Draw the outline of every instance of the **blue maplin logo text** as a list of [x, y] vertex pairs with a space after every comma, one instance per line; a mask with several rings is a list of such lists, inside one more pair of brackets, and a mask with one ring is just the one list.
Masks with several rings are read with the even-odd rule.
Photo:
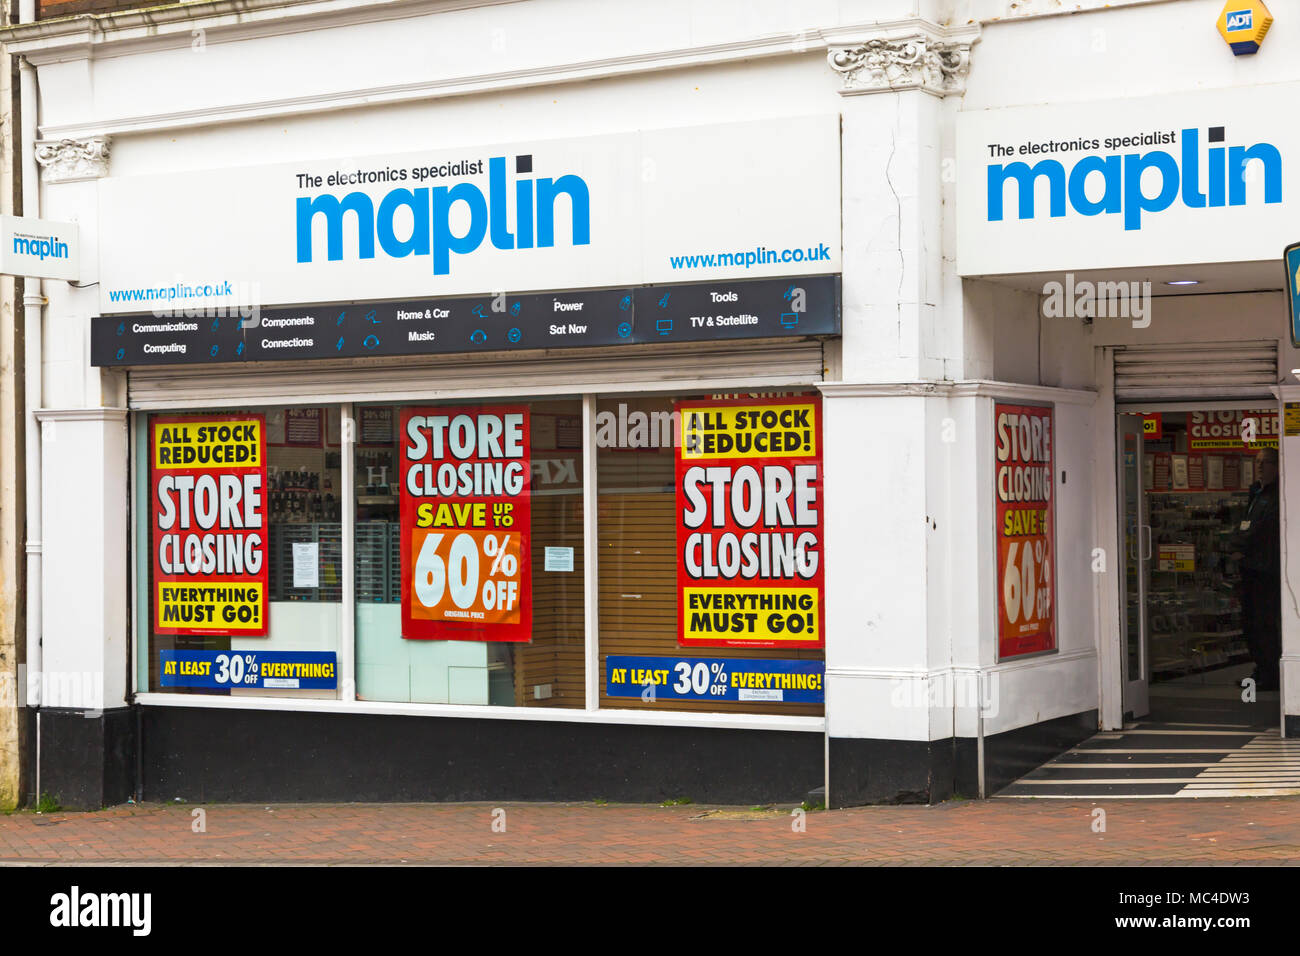
[[31, 256], [36, 257], [43, 261], [47, 258], [66, 259], [69, 255], [69, 247], [66, 243], [54, 237], [36, 237], [14, 236], [12, 241], [14, 254]]
[[[551, 247], [555, 244], [555, 206], [560, 195], [566, 196], [571, 222], [571, 245], [590, 244], [590, 197], [586, 180], [575, 174], [536, 179], [518, 178], [514, 181], [515, 222], [508, 221], [507, 200], [509, 187], [504, 156], [489, 159], [487, 195], [473, 182], [461, 181], [451, 186], [392, 189], [379, 200], [377, 210], [371, 195], [356, 190], [340, 197], [330, 193], [296, 199], [296, 239], [298, 263], [313, 262], [315, 255], [312, 238], [313, 220], [319, 216], [325, 220], [327, 261], [343, 260], [345, 213], [355, 216], [359, 259], [374, 259], [377, 247], [387, 257], [432, 256], [434, 275], [449, 274], [452, 254], [463, 256], [476, 251], [487, 237], [497, 250]], [[458, 202], [466, 205], [469, 227], [459, 236], [452, 231], [452, 212]], [[402, 208], [408, 209], [414, 225], [408, 238], [397, 238], [395, 218]]]
[[1226, 18], [1226, 27], [1227, 31], [1249, 30], [1253, 28], [1253, 18], [1252, 11], [1248, 9], [1229, 12]]
[[[1141, 230], [1144, 213], [1153, 214], [1169, 208], [1180, 196], [1184, 207], [1199, 208], [1246, 205], [1248, 181], [1254, 181], [1256, 169], [1262, 168], [1264, 203], [1273, 204], [1282, 202], [1282, 158], [1277, 146], [1263, 141], [1248, 147], [1211, 145], [1202, 153], [1199, 143], [1200, 129], [1182, 129], [1179, 155], [1159, 149], [1143, 153], [1085, 155], [1068, 168], [1056, 159], [1044, 159], [1031, 166], [1022, 161], [987, 165], [987, 221], [1003, 221], [1006, 184], [1015, 180], [1019, 220], [1034, 219], [1039, 211], [1034, 190], [1040, 177], [1048, 183], [1048, 211], [1051, 218], [1065, 217], [1067, 206], [1080, 215], [1122, 214], [1125, 231]], [[1159, 190], [1150, 195], [1142, 189], [1143, 174], [1150, 170], [1158, 171]], [[1091, 198], [1086, 188], [1094, 175], [1105, 185], [1099, 198]], [[1208, 143], [1224, 142], [1223, 127], [1210, 127]], [[1206, 192], [1201, 191], [1201, 166], [1204, 158]]]

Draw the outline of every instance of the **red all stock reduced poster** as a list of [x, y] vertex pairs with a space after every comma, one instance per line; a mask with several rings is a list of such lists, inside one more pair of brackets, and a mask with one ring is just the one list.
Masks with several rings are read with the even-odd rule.
[[150, 473], [154, 619], [152, 628], [159, 634], [266, 636], [268, 625], [268, 559], [266, 513], [265, 422], [260, 414], [151, 417], [150, 422]]
[[826, 645], [823, 618], [823, 554], [824, 504], [822, 497], [821, 404], [819, 396], [687, 401], [677, 403], [681, 439], [676, 462], [678, 573], [678, 643], [682, 646], [780, 648], [821, 648]]
[[1055, 539], [1053, 491], [1054, 409], [1050, 406], [995, 403], [995, 505], [996, 515], [999, 659], [1055, 650]]

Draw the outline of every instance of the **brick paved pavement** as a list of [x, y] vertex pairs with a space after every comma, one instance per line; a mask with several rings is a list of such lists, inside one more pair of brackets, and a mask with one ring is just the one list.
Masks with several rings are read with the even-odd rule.
[[[0, 863], [453, 864], [878, 864], [1288, 864], [1300, 860], [1300, 798], [1260, 798], [1235, 800], [1027, 801], [952, 802], [938, 806], [871, 807], [807, 814], [805, 833], [792, 832], [790, 808], [755, 813], [745, 808], [674, 807], [577, 804], [504, 804], [506, 832], [493, 832], [493, 805], [214, 805], [206, 807], [206, 833], [192, 832], [194, 806], [157, 804], [121, 807], [93, 813], [17, 813], [0, 817]], [[1105, 809], [1106, 833], [1093, 832], [1093, 809]]]

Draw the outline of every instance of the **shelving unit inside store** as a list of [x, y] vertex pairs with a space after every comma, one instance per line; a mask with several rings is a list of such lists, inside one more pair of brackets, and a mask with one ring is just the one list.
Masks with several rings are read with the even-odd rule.
[[1148, 622], [1152, 680], [1166, 679], [1199, 672], [1250, 659], [1243, 634], [1237, 585], [1240, 575], [1239, 562], [1233, 558], [1233, 536], [1247, 507], [1248, 493], [1243, 491], [1210, 490], [1155, 493], [1148, 497], [1153, 549], [1148, 596]]

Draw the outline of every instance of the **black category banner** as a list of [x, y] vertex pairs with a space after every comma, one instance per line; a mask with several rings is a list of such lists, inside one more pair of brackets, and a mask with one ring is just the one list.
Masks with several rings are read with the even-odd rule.
[[232, 315], [194, 314], [98, 316], [92, 320], [92, 365], [96, 367], [211, 364], [236, 362], [418, 355], [672, 342], [837, 335], [841, 331], [839, 276], [787, 278], [535, 294], [464, 297], [382, 303], [275, 308]]

